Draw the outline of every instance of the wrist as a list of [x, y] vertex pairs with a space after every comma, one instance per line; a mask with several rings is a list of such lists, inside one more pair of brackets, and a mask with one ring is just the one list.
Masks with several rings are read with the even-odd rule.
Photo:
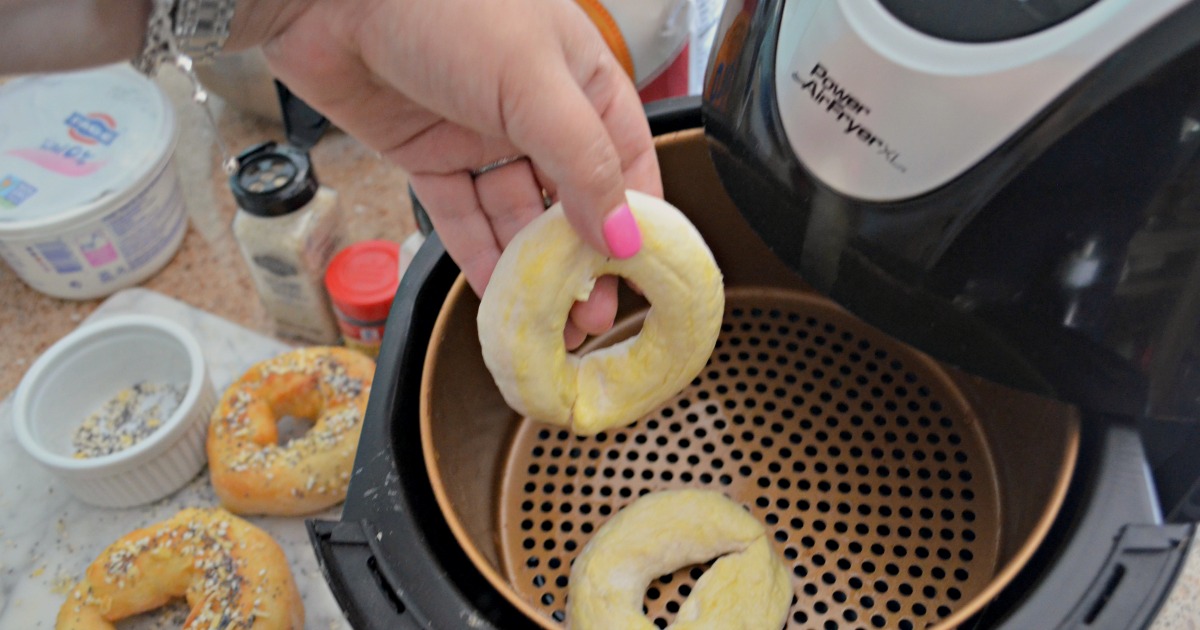
[[231, 51], [242, 50], [263, 44], [285, 30], [287, 26], [311, 4], [310, 0], [238, 0], [230, 26], [229, 36], [223, 49]]

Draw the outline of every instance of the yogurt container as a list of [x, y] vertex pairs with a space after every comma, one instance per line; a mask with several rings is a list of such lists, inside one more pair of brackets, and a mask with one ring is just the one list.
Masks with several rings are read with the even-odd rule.
[[166, 265], [177, 251], [186, 232], [187, 219], [173, 156], [179, 133], [172, 104], [157, 85], [125, 64], [80, 72], [24, 77], [0, 86], [0, 238], [0, 255], [21, 279], [35, 289], [58, 298], [81, 299], [101, 297], [145, 280]]

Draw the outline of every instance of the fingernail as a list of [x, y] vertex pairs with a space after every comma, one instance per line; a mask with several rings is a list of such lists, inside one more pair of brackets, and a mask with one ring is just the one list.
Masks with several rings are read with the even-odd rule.
[[607, 215], [602, 228], [604, 240], [615, 258], [626, 259], [632, 257], [640, 251], [642, 244], [642, 237], [638, 226], [628, 204], [622, 204]]

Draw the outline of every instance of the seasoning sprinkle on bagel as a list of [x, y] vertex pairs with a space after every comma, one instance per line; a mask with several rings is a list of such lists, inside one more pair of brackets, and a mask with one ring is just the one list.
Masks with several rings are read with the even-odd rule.
[[[227, 509], [240, 514], [304, 515], [335, 505], [344, 500], [373, 378], [374, 361], [358, 352], [338, 347], [311, 347], [292, 351], [254, 365], [225, 391], [210, 421], [207, 446], [211, 479], [218, 498]], [[280, 446], [278, 422], [287, 416], [315, 421], [308, 433]]]
[[304, 607], [283, 550], [267, 533], [221, 509], [185, 509], [168, 520], [129, 533], [105, 549], [87, 569], [84, 579], [70, 591], [56, 621], [57, 630], [112, 630], [116, 621], [158, 608], [176, 599], [185, 598], [191, 610], [184, 628], [222, 628], [226, 630], [301, 630], [304, 626]]

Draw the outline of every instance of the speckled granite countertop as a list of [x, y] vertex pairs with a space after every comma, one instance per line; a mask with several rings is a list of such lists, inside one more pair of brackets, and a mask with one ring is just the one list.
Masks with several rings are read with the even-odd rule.
[[[158, 79], [175, 103], [181, 122], [181, 139], [175, 156], [191, 221], [181, 249], [169, 265], [142, 285], [262, 333], [272, 332], [234, 239], [230, 226], [236, 207], [219, 167], [220, 159], [213, 142], [213, 131], [202, 111], [188, 100], [189, 86], [181, 76], [165, 69]], [[336, 131], [327, 134], [311, 153], [320, 182], [339, 190], [349, 242], [380, 237], [399, 242], [416, 230], [407, 193], [407, 176], [401, 170], [382, 161], [374, 153], [346, 135]], [[103, 300], [71, 301], [48, 297], [29, 288], [5, 265], [0, 262], [0, 400], [10, 395], [33, 360], [53, 343], [76, 327]], [[282, 126], [238, 111], [213, 98], [219, 132], [234, 152], [262, 140], [283, 138]]]

